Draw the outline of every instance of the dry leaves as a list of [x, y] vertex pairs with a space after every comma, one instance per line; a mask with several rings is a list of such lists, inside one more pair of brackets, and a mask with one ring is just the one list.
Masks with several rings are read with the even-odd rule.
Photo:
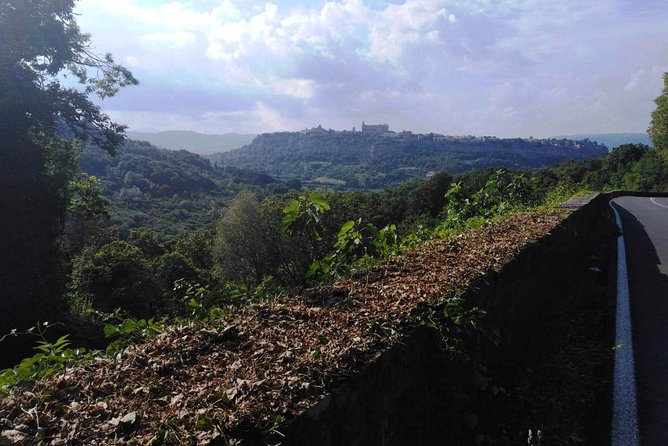
[[527, 212], [485, 228], [435, 242], [336, 284], [308, 290], [304, 296], [266, 302], [241, 309], [223, 321], [220, 326], [203, 328], [197, 324], [174, 326], [145, 343], [129, 347], [118, 360], [97, 360], [24, 388], [16, 388], [9, 397], [0, 402], [0, 415], [5, 421], [0, 444], [34, 444], [37, 437], [52, 445], [188, 444], [208, 444], [214, 440], [224, 444], [228, 439], [265, 433], [298, 414], [383, 350], [398, 340], [402, 332], [418, 319], [419, 303], [463, 289], [487, 271], [500, 268], [528, 244], [550, 232], [565, 216]]

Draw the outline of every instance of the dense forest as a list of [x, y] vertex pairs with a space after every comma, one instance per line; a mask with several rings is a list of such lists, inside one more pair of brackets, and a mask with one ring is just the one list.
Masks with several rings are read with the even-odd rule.
[[[88, 146], [82, 150], [80, 164], [82, 173], [98, 180], [102, 198], [107, 201], [106, 218], [99, 221], [100, 227], [117, 237], [125, 240], [133, 229], [151, 229], [160, 243], [170, 243], [187, 231], [211, 227], [221, 218], [235, 196], [243, 190], [253, 191], [260, 198], [303, 190], [301, 179], [279, 181], [265, 173], [231, 165], [219, 166], [200, 156], [184, 151], [171, 151], [154, 147], [145, 142], [128, 140], [114, 156], [94, 147]], [[547, 185], [569, 184], [575, 187], [596, 190], [624, 189], [635, 190], [662, 187], [661, 173], [662, 166], [654, 151], [643, 145], [624, 145], [610, 154], [606, 153], [602, 157], [577, 160], [570, 159], [541, 170], [526, 169], [525, 175]], [[383, 224], [396, 220], [401, 221], [408, 215], [419, 215], [422, 208], [429, 208], [431, 213], [444, 204], [444, 200], [436, 200], [435, 204], [427, 205], [415, 197], [396, 198], [402, 191], [441, 181], [441, 188], [433, 193], [437, 195], [445, 192], [450, 176], [439, 172], [432, 181], [407, 180], [400, 186], [383, 191], [352, 194], [369, 197], [380, 208], [395, 208], [376, 212]], [[465, 185], [469, 191], [484, 186], [484, 176], [494, 169], [473, 169], [457, 176], [463, 178], [481, 178], [470, 186]], [[320, 186], [329, 190], [340, 190], [339, 185]], [[482, 157], [477, 164], [485, 165], [490, 161]], [[645, 158], [641, 164], [635, 165], [641, 158]]]
[[260, 195], [285, 193], [292, 188], [300, 189], [299, 182], [280, 182], [265, 174], [231, 166], [224, 168], [213, 168], [207, 159], [184, 150], [178, 151], [159, 149], [146, 142], [127, 140], [114, 156], [90, 145], [82, 151], [80, 162], [81, 171], [88, 176], [99, 179], [102, 195], [109, 203], [107, 210], [110, 218], [104, 226], [114, 230], [120, 238], [126, 239], [131, 229], [149, 228], [153, 230], [160, 241], [168, 241], [188, 230], [195, 229], [214, 224], [237, 193], [243, 190], [254, 190]]
[[305, 186], [360, 190], [377, 190], [394, 187], [408, 180], [423, 178], [430, 172], [445, 171], [454, 174], [491, 167], [503, 167], [512, 169], [541, 168], [567, 158], [582, 159], [597, 157], [605, 153], [607, 148], [590, 141], [523, 139], [501, 139], [494, 137], [455, 137], [431, 134], [420, 135], [407, 132], [382, 134], [314, 129], [309, 131], [273, 133], [260, 135], [250, 144], [239, 149], [209, 156], [215, 165], [244, 167], [265, 172], [279, 179], [299, 178]]

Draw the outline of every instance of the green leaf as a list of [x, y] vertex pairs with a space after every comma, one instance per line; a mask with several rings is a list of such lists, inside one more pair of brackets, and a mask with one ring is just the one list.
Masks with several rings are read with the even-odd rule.
[[53, 344], [53, 345], [57, 347], [64, 346], [68, 346], [70, 343], [68, 339], [69, 335], [70, 334], [66, 334], [62, 336]]
[[104, 330], [104, 337], [109, 338], [119, 334], [120, 333], [119, 329], [115, 326], [111, 324], [106, 324], [104, 327], [103, 332]]
[[314, 260], [305, 274], [306, 279], [307, 278], [311, 278], [312, 277], [320, 270], [321, 266], [320, 262]]
[[136, 330], [138, 325], [136, 321], [132, 319], [125, 319], [119, 328], [120, 332], [124, 334], [131, 334]]
[[342, 226], [337, 236], [340, 239], [353, 229], [355, 226], [355, 222], [352, 220], [345, 222]]
[[312, 192], [308, 194], [308, 199], [322, 211], [330, 211], [330, 204], [321, 193], [317, 192]]

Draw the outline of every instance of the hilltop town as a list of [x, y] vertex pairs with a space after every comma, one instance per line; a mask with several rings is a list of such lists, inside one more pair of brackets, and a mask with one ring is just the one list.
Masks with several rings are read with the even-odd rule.
[[363, 122], [360, 130], [340, 130], [324, 129], [322, 125], [297, 132], [283, 132], [267, 133], [257, 136], [252, 143], [236, 150], [209, 156], [212, 163], [220, 167], [235, 166], [264, 172], [280, 180], [298, 180], [306, 186], [359, 190], [371, 190], [397, 186], [407, 180], [424, 178], [438, 171], [461, 173], [480, 168], [503, 167], [513, 169], [542, 168], [565, 159], [590, 159], [608, 152], [606, 147], [590, 140], [575, 141], [566, 139], [502, 138], [491, 136], [452, 136], [435, 133], [416, 133], [409, 131], [393, 132], [386, 123], [369, 125]]
[[338, 131], [330, 129], [326, 130], [321, 125], [308, 129], [307, 127], [299, 132], [303, 134], [325, 134], [334, 132], [349, 133], [358, 133], [362, 135], [367, 136], [405, 140], [426, 141], [469, 142], [475, 143], [493, 141], [518, 142], [522, 141], [537, 142], [558, 147], [579, 149], [582, 148], [603, 147], [603, 145], [588, 139], [576, 140], [565, 138], [501, 138], [494, 136], [452, 135], [448, 135], [437, 133], [417, 133], [407, 130], [403, 130], [398, 132], [390, 130], [389, 124], [367, 124], [363, 120], [360, 131], [354, 126], [351, 131]]

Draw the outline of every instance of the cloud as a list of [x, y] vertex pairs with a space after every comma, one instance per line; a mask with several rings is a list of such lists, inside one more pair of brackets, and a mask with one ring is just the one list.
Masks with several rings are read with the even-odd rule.
[[[394, 128], [469, 134], [528, 135], [540, 136], [591, 131], [631, 131], [645, 128], [665, 70], [668, 36], [665, 32], [668, 9], [662, 1], [596, 0], [591, 2], [539, 0], [332, 0], [316, 3], [298, 0], [259, 2], [248, 0], [114, 0], [80, 0], [77, 7], [83, 31], [90, 31], [98, 48], [111, 51], [131, 68], [142, 83], [108, 104], [119, 113], [123, 110], [130, 119], [147, 119], [150, 115], [166, 117], [163, 126], [174, 125], [177, 115], [194, 128], [254, 131], [301, 128], [321, 123], [324, 127], [349, 128], [363, 120], [388, 122]], [[162, 121], [150, 118], [157, 126]]]
[[172, 1], [161, 2], [154, 6], [143, 6], [146, 2], [134, 0], [81, 0], [77, 8], [85, 10], [92, 9], [103, 10], [106, 14], [111, 14], [146, 25], [150, 25], [169, 30], [185, 30], [196, 31], [209, 27], [210, 17], [209, 12], [201, 12], [190, 8], [190, 2]]
[[179, 31], [181, 32], [163, 33], [151, 33], [141, 36], [141, 40], [162, 48], [166, 47], [178, 48], [182, 48], [191, 43], [195, 42], [196, 38], [195, 34], [191, 32]]
[[229, 21], [230, 17], [226, 15], [219, 16], [208, 33], [209, 47], [206, 55], [212, 59], [228, 61], [242, 57], [247, 54], [256, 46], [260, 46], [269, 51], [280, 51], [279, 42], [282, 38], [280, 30], [277, 26], [277, 15], [278, 7], [270, 3], [265, 3], [263, 11], [254, 15], [247, 19], [239, 19], [235, 21]]
[[367, 54], [371, 58], [396, 65], [406, 49], [425, 43], [439, 43], [441, 38], [441, 30], [443, 26], [454, 22], [454, 14], [449, 13], [442, 5], [446, 2], [425, 0], [412, 0], [399, 5], [391, 4], [379, 14], [378, 18], [370, 25], [370, 33], [371, 47]]
[[282, 8], [267, 2], [261, 11], [253, 11], [245, 16], [236, 9], [234, 14], [217, 16], [207, 34], [210, 44], [207, 54], [211, 59], [228, 61], [245, 57], [257, 52], [282, 57], [297, 57], [305, 52], [332, 58], [344, 43], [349, 49], [373, 61], [397, 65], [407, 48], [425, 42], [436, 43], [440, 42], [443, 26], [457, 22], [456, 16], [443, 7], [444, 0], [407, 0], [401, 5], [391, 4], [379, 11], [372, 10], [359, 0], [327, 1], [320, 10], [307, 10]]
[[287, 79], [273, 78], [269, 77], [266, 84], [269, 90], [275, 93], [288, 96], [291, 96], [302, 99], [308, 99], [313, 96], [314, 84], [315, 84], [313, 80], [305, 79]]
[[644, 69], [640, 69], [631, 75], [629, 82], [623, 87], [624, 91], [628, 91], [634, 89], [646, 74]]

